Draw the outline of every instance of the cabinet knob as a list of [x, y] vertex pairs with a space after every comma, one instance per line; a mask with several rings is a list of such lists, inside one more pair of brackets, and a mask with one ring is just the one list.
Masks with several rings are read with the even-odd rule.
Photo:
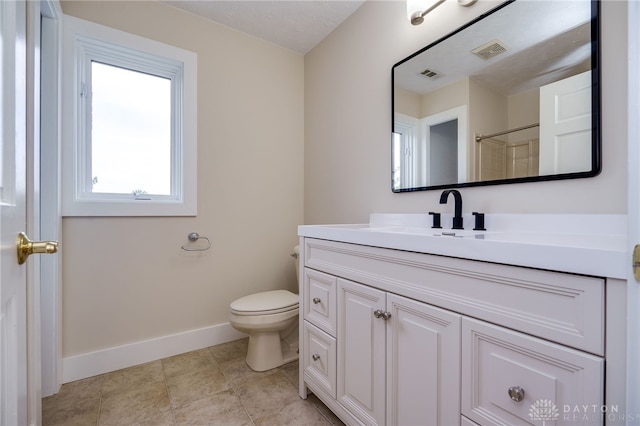
[[373, 312], [373, 316], [376, 318], [380, 319], [387, 320], [391, 317], [391, 314], [392, 313], [381, 310], [376, 310]]
[[513, 401], [518, 402], [522, 401], [524, 399], [525, 391], [521, 387], [517, 386], [513, 386], [508, 389], [509, 398], [510, 397]]
[[316, 361], [320, 359], [320, 355], [318, 354], [313, 354], [312, 357], [313, 361]]
[[317, 297], [314, 297], [312, 300], [313, 303], [315, 304], [319, 304], [321, 301], [321, 299]]

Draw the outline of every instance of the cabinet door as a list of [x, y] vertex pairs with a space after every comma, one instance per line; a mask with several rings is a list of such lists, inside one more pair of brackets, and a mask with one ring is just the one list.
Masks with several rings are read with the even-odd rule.
[[365, 425], [382, 425], [385, 420], [385, 360], [386, 354], [385, 343], [385, 320], [374, 317], [374, 311], [385, 309], [385, 292], [344, 280], [338, 279], [338, 330], [337, 334], [338, 366], [338, 401]]
[[460, 345], [461, 319], [460, 315], [392, 294], [387, 294], [387, 311], [391, 313], [387, 327], [387, 425], [457, 425], [460, 421]]

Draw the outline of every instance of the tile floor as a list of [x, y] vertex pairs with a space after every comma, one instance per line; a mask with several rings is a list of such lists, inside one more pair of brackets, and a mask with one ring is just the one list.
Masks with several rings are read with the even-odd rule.
[[297, 425], [344, 425], [341, 421], [332, 413], [312, 394], [306, 401], [298, 397], [298, 362], [293, 362], [281, 367], [260, 373], [252, 371], [244, 361], [248, 339], [243, 339], [167, 358], [63, 385], [59, 393], [43, 399], [43, 425], [82, 425], [153, 425], [226, 425], [272, 426]]

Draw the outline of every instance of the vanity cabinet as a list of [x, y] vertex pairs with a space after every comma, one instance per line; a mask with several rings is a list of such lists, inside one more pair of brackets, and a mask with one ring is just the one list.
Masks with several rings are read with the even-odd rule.
[[399, 424], [411, 425], [454, 424], [459, 416], [460, 315], [371, 287], [306, 268], [304, 272], [303, 331], [302, 359], [304, 380], [312, 383], [315, 389], [331, 397], [362, 423], [368, 425]]
[[[348, 425], [450, 425], [537, 424], [542, 420], [563, 424], [575, 424], [575, 418], [567, 420], [566, 407], [604, 405], [604, 279], [376, 247], [303, 237], [301, 244], [303, 284], [301, 288], [301, 358], [300, 395], [305, 399], [308, 389], [313, 392]], [[588, 420], [592, 424], [602, 424], [595, 412]], [[533, 410], [540, 409], [537, 420]]]

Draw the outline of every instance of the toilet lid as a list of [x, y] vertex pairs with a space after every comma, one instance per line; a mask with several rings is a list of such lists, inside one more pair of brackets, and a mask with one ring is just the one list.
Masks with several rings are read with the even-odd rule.
[[299, 299], [298, 295], [286, 290], [275, 290], [252, 294], [238, 299], [231, 303], [230, 307], [232, 311], [243, 313], [253, 313], [269, 311], [271, 313], [287, 311], [298, 307], [299, 303]]

